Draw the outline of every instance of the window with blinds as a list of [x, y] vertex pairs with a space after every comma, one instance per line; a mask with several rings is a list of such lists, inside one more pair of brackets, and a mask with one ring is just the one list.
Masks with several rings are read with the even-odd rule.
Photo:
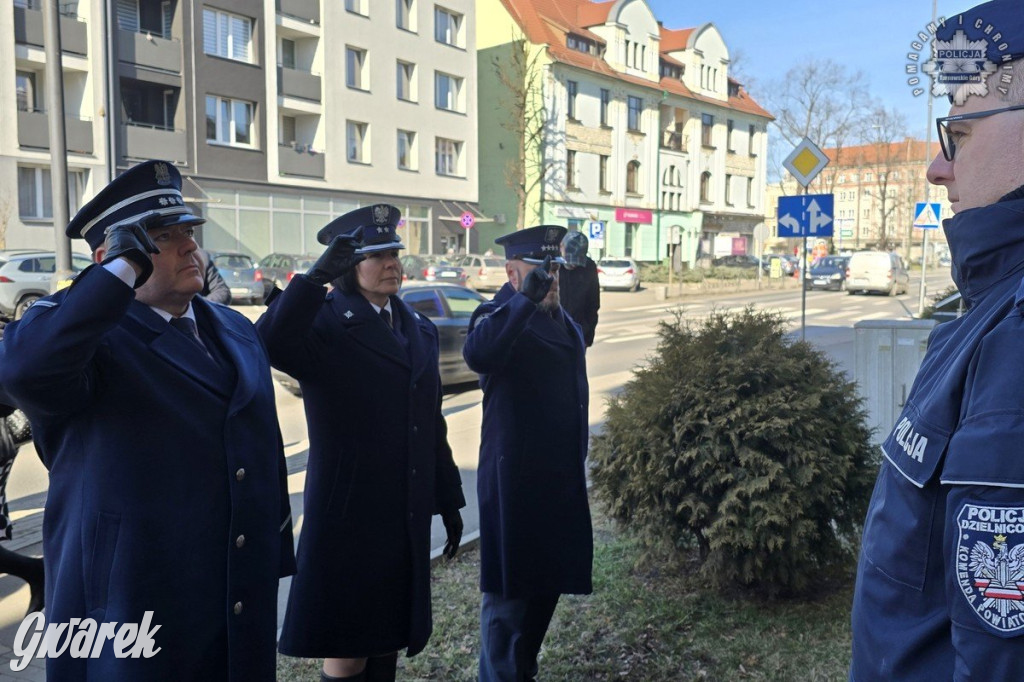
[[126, 31], [139, 32], [140, 27], [139, 20], [139, 11], [138, 0], [117, 0], [116, 5], [117, 20], [119, 28]]
[[204, 51], [207, 54], [248, 63], [252, 63], [251, 35], [252, 31], [252, 19], [247, 17], [210, 9], [203, 9], [204, 23], [203, 29]]

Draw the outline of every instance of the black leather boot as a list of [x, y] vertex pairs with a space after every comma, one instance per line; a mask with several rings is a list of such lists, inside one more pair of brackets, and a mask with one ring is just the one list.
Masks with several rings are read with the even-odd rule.
[[365, 682], [395, 682], [396, 678], [397, 662], [398, 653], [397, 652], [387, 655], [368, 658], [365, 670]]

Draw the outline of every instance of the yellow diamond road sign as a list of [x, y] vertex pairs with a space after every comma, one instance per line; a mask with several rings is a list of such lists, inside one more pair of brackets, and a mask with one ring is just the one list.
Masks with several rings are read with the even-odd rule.
[[827, 157], [809, 138], [804, 137], [782, 164], [805, 189], [829, 162]]

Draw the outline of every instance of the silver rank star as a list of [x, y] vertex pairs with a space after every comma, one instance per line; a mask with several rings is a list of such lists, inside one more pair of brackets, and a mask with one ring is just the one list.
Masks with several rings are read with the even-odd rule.
[[352, 317], [354, 315], [351, 310], [349, 310], [344, 313], [344, 317], [345, 317], [348, 319]]

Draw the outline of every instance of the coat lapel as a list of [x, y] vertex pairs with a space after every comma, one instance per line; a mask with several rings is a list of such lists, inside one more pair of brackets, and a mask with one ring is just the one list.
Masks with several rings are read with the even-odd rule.
[[331, 308], [339, 323], [353, 339], [370, 350], [405, 367], [410, 367], [409, 358], [401, 344], [392, 331], [388, 329], [367, 299], [360, 294], [344, 294], [336, 290], [331, 296]]
[[[232, 314], [226, 314], [217, 307], [198, 297], [192, 301], [197, 315], [202, 315], [213, 321], [212, 327], [235, 370], [236, 379], [229, 409], [230, 414], [237, 412], [250, 402], [257, 390], [262, 372], [258, 368], [267, 363], [258, 344], [255, 331], [251, 329], [251, 323]], [[250, 325], [247, 330], [244, 325]]]
[[430, 360], [425, 343], [424, 337], [426, 332], [421, 328], [418, 313], [414, 312], [396, 296], [391, 296], [392, 310], [400, 315], [403, 332], [409, 342], [408, 356], [410, 360], [412, 369], [411, 376], [414, 382], [427, 368]]

